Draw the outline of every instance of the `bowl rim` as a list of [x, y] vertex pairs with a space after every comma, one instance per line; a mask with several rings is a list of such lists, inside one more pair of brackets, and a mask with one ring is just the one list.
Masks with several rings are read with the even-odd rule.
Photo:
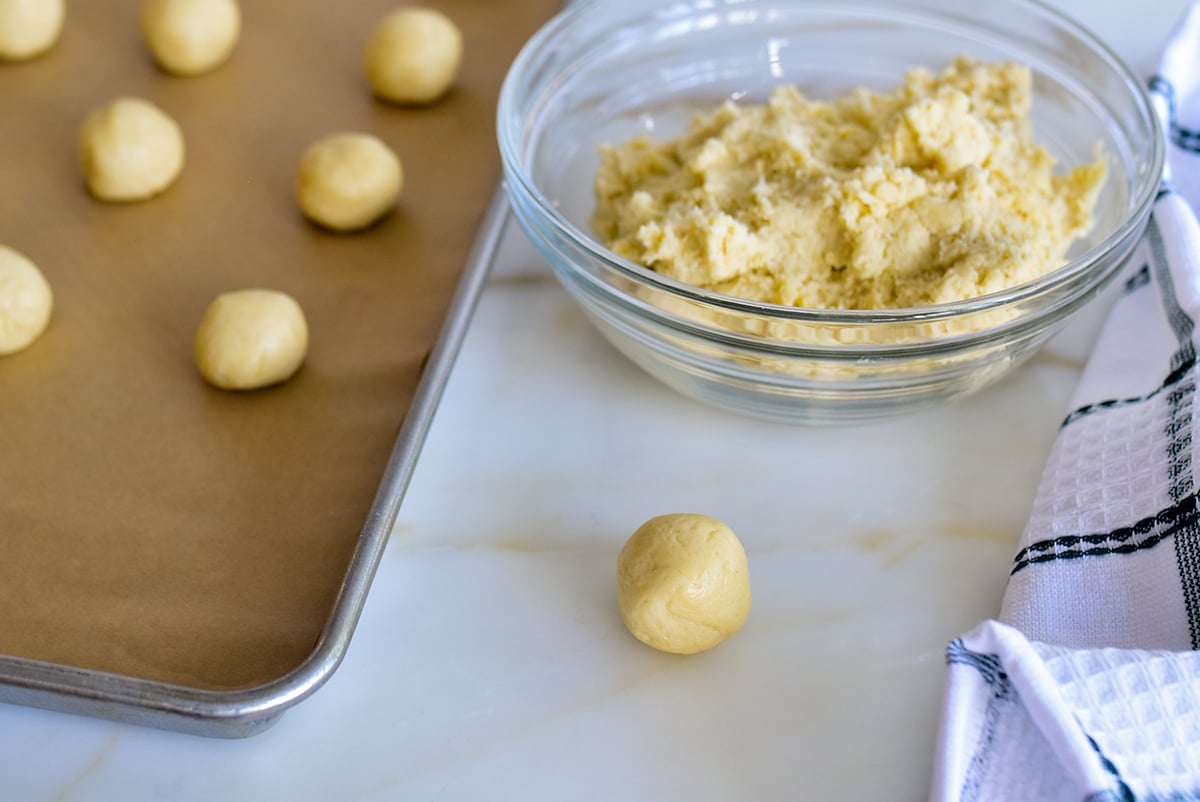
[[813, 9], [919, 11], [934, 19], [937, 13], [921, 0], [678, 0], [622, 17], [600, 9], [604, 4], [598, 0], [576, 3], [559, 12], [527, 41], [511, 65], [502, 84], [496, 115], [497, 138], [509, 192], [516, 190], [532, 200], [539, 214], [590, 256], [623, 277], [690, 302], [730, 312], [791, 321], [854, 326], [938, 321], [973, 315], [1012, 305], [1052, 290], [1094, 270], [1097, 264], [1134, 231], [1139, 230], [1155, 201], [1162, 176], [1166, 153], [1161, 122], [1146, 87], [1129, 65], [1111, 47], [1072, 17], [1040, 0], [1007, 0], [1014, 8], [1051, 18], [1104, 60], [1130, 92], [1141, 119], [1150, 123], [1150, 169], [1135, 177], [1132, 201], [1121, 221], [1103, 240], [1049, 273], [1014, 287], [963, 300], [925, 306], [853, 310], [793, 306], [757, 301], [712, 291], [665, 276], [645, 266], [617, 255], [565, 217], [525, 171], [510, 130], [516, 133], [522, 120], [513, 112], [521, 78], [556, 37], [595, 18], [610, 18], [618, 24], [596, 30], [606, 36], [634, 26], [666, 22], [684, 15], [779, 2]]

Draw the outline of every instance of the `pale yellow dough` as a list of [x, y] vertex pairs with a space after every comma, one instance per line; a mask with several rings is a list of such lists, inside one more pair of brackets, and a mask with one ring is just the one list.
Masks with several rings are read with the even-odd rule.
[[282, 292], [265, 289], [245, 289], [219, 295], [209, 306], [197, 330], [194, 345], [194, 356], [197, 367], [204, 379], [217, 388], [228, 390], [252, 390], [286, 381], [294, 375], [305, 358], [308, 342], [308, 328], [302, 309], [293, 298]]
[[50, 320], [53, 304], [53, 298], [50, 286], [36, 265], [25, 256], [11, 248], [0, 245], [0, 356], [16, 353], [28, 347], [44, 332]]
[[65, 0], [0, 0], [0, 61], [19, 61], [33, 58], [51, 49], [59, 39], [65, 18]]
[[717, 292], [775, 304], [834, 309], [873, 309], [915, 307], [965, 299], [1026, 283], [1062, 265], [1069, 245], [1092, 226], [1092, 208], [1107, 172], [1102, 159], [1056, 175], [1053, 156], [1035, 142], [1029, 117], [1032, 99], [1030, 69], [1018, 65], [981, 63], [962, 57], [936, 76], [923, 68], [910, 72], [899, 89], [884, 95], [861, 89], [828, 103], [809, 99], [790, 86], [777, 88], [765, 105], [726, 104], [710, 115], [697, 118], [678, 139], [658, 143], [645, 136], [602, 150], [593, 227], [613, 252], [673, 278]]
[[354, 133], [338, 133], [320, 139], [306, 150], [301, 159], [296, 182], [297, 201], [306, 216], [319, 225], [337, 231], [352, 231], [364, 228], [377, 221], [394, 207], [403, 185], [403, 174], [400, 160], [382, 141], [370, 135]]
[[696, 514], [669, 514], [650, 519], [631, 536], [619, 554], [617, 573], [618, 600], [622, 618], [629, 631], [643, 643], [667, 653], [692, 654], [712, 648], [740, 630], [751, 610], [751, 592], [747, 557], [739, 540], [729, 527], [714, 518]]
[[164, 71], [181, 76], [197, 75], [212, 70], [227, 60], [236, 46], [241, 31], [241, 15], [237, 0], [144, 0], [141, 11], [141, 28], [144, 39], [155, 60]]
[[397, 10], [384, 17], [374, 29], [365, 48], [365, 70], [368, 82], [376, 95], [391, 102], [406, 104], [426, 104], [437, 100], [451, 88], [458, 76], [463, 54], [463, 41], [461, 32], [455, 23], [442, 13], [433, 9], [413, 6]]
[[143, 99], [126, 97], [119, 99], [91, 113], [83, 124], [80, 136], [80, 155], [81, 167], [89, 189], [97, 199], [115, 202], [126, 202], [147, 199], [164, 191], [176, 180], [183, 168], [185, 153], [182, 131], [173, 119], [155, 105]]

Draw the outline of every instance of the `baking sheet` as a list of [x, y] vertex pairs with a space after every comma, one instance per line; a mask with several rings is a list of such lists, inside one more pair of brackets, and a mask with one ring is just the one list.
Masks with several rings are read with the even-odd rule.
[[[361, 77], [361, 50], [373, 22], [396, 5], [389, 0], [337, 4], [308, 0], [260, 0], [243, 4], [244, 33], [232, 60], [211, 75], [174, 79], [155, 70], [139, 38], [136, 0], [70, 4], [66, 29], [57, 48], [41, 60], [0, 66], [0, 240], [37, 261], [55, 291], [55, 313], [47, 333], [29, 350], [0, 360], [0, 654], [201, 690], [247, 689], [277, 680], [305, 663], [327, 623], [375, 494], [499, 173], [493, 133], [494, 102], [506, 67], [522, 43], [557, 7], [554, 1], [437, 0], [465, 31], [465, 62], [456, 90], [434, 108], [397, 108], [373, 101]], [[283, 290], [298, 298], [309, 320], [311, 339], [307, 363], [289, 384], [255, 393], [229, 394], [205, 386], [191, 362], [191, 339], [206, 305], [218, 292], [255, 285]], [[144, 96], [171, 114], [184, 129], [188, 159], [179, 182], [158, 199], [130, 205], [104, 205], [88, 197], [77, 166], [77, 128], [88, 111], [120, 95]], [[325, 233], [302, 220], [291, 195], [298, 155], [315, 138], [338, 129], [372, 132], [392, 146], [404, 163], [406, 184], [399, 211], [363, 235]]]

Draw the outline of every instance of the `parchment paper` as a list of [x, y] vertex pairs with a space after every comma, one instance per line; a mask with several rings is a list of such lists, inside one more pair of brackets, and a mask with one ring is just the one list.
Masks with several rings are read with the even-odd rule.
[[[285, 675], [308, 656], [327, 618], [376, 488], [499, 173], [493, 119], [500, 81], [520, 45], [559, 5], [557, 0], [430, 0], [465, 31], [465, 62], [457, 88], [433, 108], [399, 108], [374, 101], [361, 74], [362, 48], [373, 24], [395, 0], [244, 0], [242, 38], [232, 60], [208, 76], [180, 79], [158, 72], [140, 40], [137, 0], [69, 3], [67, 25], [56, 50], [35, 61], [0, 65], [0, 240], [39, 264], [56, 293], [54, 316], [46, 334], [27, 351], [0, 359], [0, 653], [204, 688], [250, 687]], [[258, 286], [285, 290], [302, 303], [312, 339], [306, 364], [289, 384], [255, 393], [230, 394], [207, 387], [191, 362], [192, 336], [207, 304], [219, 291]], [[144, 96], [171, 114], [183, 127], [188, 156], [182, 177], [165, 195], [141, 204], [105, 205], [88, 196], [78, 168], [77, 129], [88, 111], [121, 95]], [[399, 212], [362, 235], [330, 235], [304, 222], [292, 198], [298, 156], [318, 136], [343, 129], [374, 133], [402, 159], [406, 182]]]

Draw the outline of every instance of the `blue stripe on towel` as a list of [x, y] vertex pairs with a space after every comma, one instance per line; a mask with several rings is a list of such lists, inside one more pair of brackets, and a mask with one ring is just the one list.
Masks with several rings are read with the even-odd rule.
[[1183, 127], [1177, 123], [1177, 94], [1172, 83], [1161, 75], [1154, 75], [1147, 84], [1150, 91], [1161, 96], [1166, 100], [1168, 107], [1168, 138], [1171, 143], [1182, 150], [1194, 153], [1200, 153], [1200, 131]]
[[999, 659], [998, 655], [975, 652], [967, 648], [961, 639], [956, 639], [948, 645], [946, 652], [947, 663], [966, 665], [975, 669], [992, 690], [976, 747], [966, 770], [963, 783], [958, 796], [959, 802], [975, 802], [983, 789], [1000, 721], [1002, 707], [1016, 701], [1017, 693]]

